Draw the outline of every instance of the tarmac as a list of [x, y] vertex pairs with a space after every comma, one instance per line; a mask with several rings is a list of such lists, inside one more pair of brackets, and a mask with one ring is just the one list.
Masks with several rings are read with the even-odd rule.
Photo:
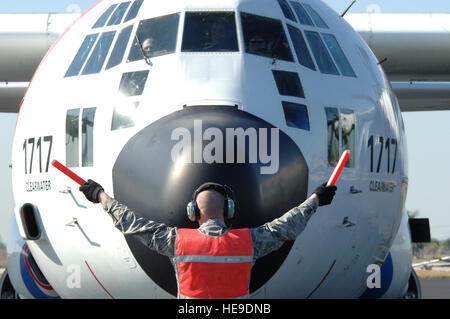
[[420, 267], [415, 268], [416, 272], [418, 273], [421, 285], [422, 291], [422, 299], [450, 299], [450, 264], [447, 260], [446, 262], [440, 262], [434, 263]]
[[450, 278], [434, 278], [432, 279], [420, 279], [421, 286], [422, 290], [422, 299], [450, 299]]
[[[420, 279], [421, 286], [422, 290], [422, 299], [450, 299], [450, 278], [434, 278], [432, 279]], [[4, 271], [6, 268], [0, 268], [0, 278]]]

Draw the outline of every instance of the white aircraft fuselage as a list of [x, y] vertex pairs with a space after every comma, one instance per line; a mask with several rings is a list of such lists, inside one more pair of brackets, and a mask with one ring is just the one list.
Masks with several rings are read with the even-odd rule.
[[[144, 216], [176, 227], [196, 227], [186, 217], [185, 208], [197, 186], [208, 180], [229, 185], [235, 190], [239, 209], [232, 227], [256, 227], [281, 215], [307, 198], [316, 187], [328, 179], [342, 152], [350, 148], [351, 156], [337, 183], [338, 191], [331, 205], [319, 208], [295, 242], [287, 242], [280, 250], [261, 259], [254, 265], [250, 287], [251, 298], [355, 298], [373, 296], [401, 297], [405, 292], [411, 269], [410, 245], [404, 210], [408, 181], [405, 131], [398, 102], [380, 65], [367, 45], [348, 23], [321, 1], [311, 0], [280, 2], [275, 0], [165, 1], [124, 2], [101, 0], [77, 20], [56, 42], [38, 68], [21, 105], [14, 136], [12, 162], [13, 189], [16, 206], [8, 246], [10, 279], [23, 298], [39, 298], [59, 296], [63, 298], [170, 298], [176, 296], [175, 275], [168, 258], [157, 254], [115, 228], [110, 216], [100, 206], [88, 202], [76, 184], [49, 164], [56, 158], [83, 178], [98, 181], [109, 194]], [[30, 267], [18, 267], [30, 252], [47, 283], [25, 273]], [[368, 288], [369, 265], [383, 266], [381, 288]], [[35, 214], [37, 229], [35, 234], [23, 216], [24, 207]], [[390, 251], [397, 236], [396, 252]], [[225, 27], [221, 36], [215, 28]]]

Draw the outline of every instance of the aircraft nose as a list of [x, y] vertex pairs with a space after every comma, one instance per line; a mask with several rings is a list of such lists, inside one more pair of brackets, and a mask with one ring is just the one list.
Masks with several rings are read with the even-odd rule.
[[[185, 211], [195, 189], [204, 182], [215, 182], [228, 185], [234, 190], [238, 208], [234, 218], [230, 222], [233, 228], [250, 227], [257, 227], [280, 216], [306, 199], [308, 182], [308, 167], [301, 151], [293, 140], [286, 134], [269, 123], [249, 113], [230, 106], [200, 106], [185, 108], [160, 119], [146, 127], [129, 140], [119, 155], [113, 169], [113, 185], [115, 198], [141, 215], [170, 226], [193, 228], [199, 226], [189, 221]], [[157, 284], [168, 292], [176, 296], [177, 290], [174, 271], [169, 259], [152, 251], [131, 236], [125, 236], [134, 256], [142, 268]], [[281, 249], [258, 260], [252, 270], [250, 292], [254, 291], [266, 283], [279, 268], [288, 254], [294, 242], [286, 242]]]

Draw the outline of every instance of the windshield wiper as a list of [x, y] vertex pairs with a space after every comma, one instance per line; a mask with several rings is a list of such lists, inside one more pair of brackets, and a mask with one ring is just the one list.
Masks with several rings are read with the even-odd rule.
[[272, 64], [275, 64], [277, 59], [277, 54], [276, 56], [275, 51], [279, 44], [283, 34], [284, 33], [280, 32], [279, 36], [274, 44], [271, 49], [271, 56], [273, 59]]
[[137, 31], [135, 36], [139, 46], [142, 54], [147, 64], [151, 66], [152, 65], [150, 61], [150, 59], [146, 54], [143, 47], [142, 43], [139, 38], [137, 34]]

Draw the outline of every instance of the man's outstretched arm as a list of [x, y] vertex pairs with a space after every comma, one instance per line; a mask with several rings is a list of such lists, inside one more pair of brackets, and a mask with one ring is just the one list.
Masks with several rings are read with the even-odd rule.
[[334, 197], [337, 187], [335, 186], [327, 186], [323, 184], [315, 190], [311, 196], [298, 206], [293, 208], [280, 217], [261, 226], [251, 229], [252, 240], [254, 253], [254, 258], [260, 258], [281, 247], [287, 240], [295, 240], [304, 230], [310, 218], [316, 211], [319, 206], [329, 205]]
[[159, 253], [169, 257], [173, 257], [175, 250], [175, 244], [177, 229], [176, 227], [170, 227], [162, 223], [158, 223], [141, 216], [105, 193], [101, 185], [89, 179], [80, 189], [85, 195], [88, 200], [94, 203], [101, 203], [105, 211], [112, 217], [114, 225], [117, 228], [124, 234], [129, 235], [133, 235], [151, 249], [155, 250]]

